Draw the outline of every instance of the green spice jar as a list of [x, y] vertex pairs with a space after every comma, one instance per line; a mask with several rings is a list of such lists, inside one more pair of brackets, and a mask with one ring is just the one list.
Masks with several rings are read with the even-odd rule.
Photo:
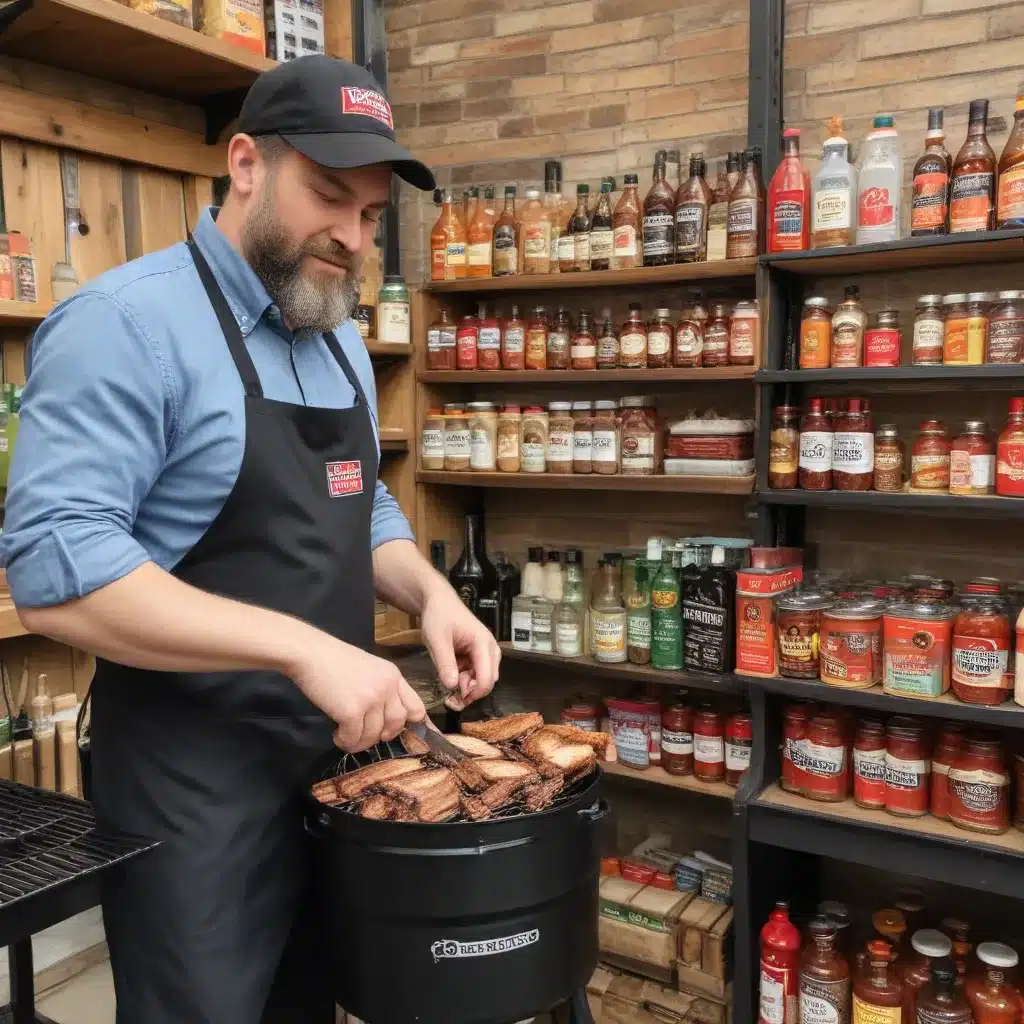
[[408, 288], [402, 275], [386, 275], [378, 293], [377, 310], [378, 341], [384, 343], [409, 344], [411, 339], [410, 324], [410, 298]]

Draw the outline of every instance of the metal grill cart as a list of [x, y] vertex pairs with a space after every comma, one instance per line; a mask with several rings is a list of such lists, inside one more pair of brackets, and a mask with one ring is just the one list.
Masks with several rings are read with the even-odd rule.
[[0, 945], [8, 945], [11, 993], [10, 1005], [0, 1008], [0, 1024], [55, 1024], [36, 1013], [31, 936], [100, 903], [100, 884], [126, 860], [156, 846], [156, 842], [123, 836], [108, 836], [99, 831], [90, 805], [74, 798], [0, 780]]

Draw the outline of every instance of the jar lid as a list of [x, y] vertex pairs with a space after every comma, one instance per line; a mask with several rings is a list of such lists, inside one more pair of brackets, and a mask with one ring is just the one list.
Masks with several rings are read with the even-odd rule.
[[829, 306], [829, 301], [826, 297], [816, 296], [805, 299], [804, 304], [805, 307], [810, 307], [827, 309]]
[[947, 956], [952, 952], [952, 943], [949, 937], [936, 929], [921, 929], [914, 932], [911, 939], [911, 943], [914, 950], [922, 955], [934, 959]]
[[810, 590], [806, 591], [793, 591], [780, 594], [776, 599], [776, 609], [790, 611], [815, 610], [827, 607], [832, 601], [831, 596], [822, 591]]
[[898, 440], [899, 436], [898, 426], [892, 424], [883, 424], [878, 427], [875, 432], [876, 439], [881, 440]]
[[553, 401], [549, 403], [548, 408], [549, 412], [567, 412], [571, 410], [572, 406], [572, 402], [560, 401]]
[[774, 408], [773, 413], [775, 416], [784, 417], [792, 417], [799, 416], [801, 412], [801, 408], [799, 406], [787, 405], [781, 405]]
[[946, 434], [946, 429], [945, 424], [939, 420], [926, 420], [921, 423], [919, 428], [921, 433], [939, 433]]
[[945, 305], [960, 304], [967, 302], [967, 293], [951, 293], [943, 296], [942, 300]]
[[654, 317], [662, 319], [666, 319], [670, 318], [671, 314], [670, 309], [666, 308], [658, 308], [654, 310]]
[[477, 412], [491, 412], [496, 411], [497, 407], [495, 403], [487, 401], [475, 401], [467, 403], [467, 408], [472, 411]]
[[590, 411], [593, 407], [593, 403], [589, 401], [572, 401], [572, 411]]
[[510, 414], [521, 415], [521, 409], [518, 404], [508, 403], [503, 406], [502, 413], [505, 414]]
[[650, 396], [626, 396], [621, 399], [620, 404], [621, 408], [636, 408], [653, 407], [656, 401]]
[[443, 411], [439, 408], [429, 408], [426, 414], [428, 417], [433, 416], [441, 416]]
[[817, 907], [817, 912], [831, 919], [833, 923], [840, 927], [847, 927], [849, 924], [849, 911], [845, 903], [835, 900], [821, 901]]
[[525, 416], [527, 414], [533, 415], [546, 414], [546, 411], [543, 407], [535, 405], [525, 407], [523, 411]]
[[940, 304], [943, 300], [943, 296], [936, 294], [925, 294], [918, 297], [916, 301], [918, 305], [935, 305]]
[[904, 734], [923, 735], [924, 731], [924, 727], [920, 721], [914, 718], [907, 716], [894, 716], [888, 720], [886, 727], [889, 733], [895, 732]]
[[873, 618], [881, 615], [885, 608], [885, 601], [871, 597], [853, 597], [839, 600], [829, 608], [828, 613], [831, 617], [845, 619]]
[[972, 433], [987, 433], [988, 430], [986, 421], [977, 420], [973, 421], [965, 421], [964, 426], [965, 432]]
[[898, 310], [891, 308], [887, 308], [878, 311], [876, 317], [879, 322], [886, 321], [893, 321], [898, 320], [899, 316]]
[[968, 293], [968, 301], [972, 303], [990, 301], [992, 297], [990, 292], [975, 292], [973, 293]]
[[464, 413], [465, 407], [463, 403], [446, 403], [443, 407], [443, 412], [447, 414]]
[[758, 305], [757, 300], [750, 300], [744, 299], [738, 301], [734, 307], [733, 314], [734, 318], [741, 313], [751, 313], [756, 315], [758, 312]]
[[597, 400], [594, 404], [596, 410], [618, 410], [618, 402], [611, 400]]
[[1015, 950], [1005, 944], [997, 942], [981, 942], [976, 949], [976, 955], [980, 961], [990, 966], [1002, 968], [1011, 968], [1017, 965], [1019, 958]]
[[997, 293], [998, 300], [1017, 300], [1024, 299], [1024, 291], [1018, 290], [1005, 290]]
[[886, 618], [906, 617], [906, 618], [938, 621], [952, 619], [955, 614], [955, 608], [949, 603], [933, 600], [925, 601], [913, 599], [895, 601], [888, 605], [885, 611]]

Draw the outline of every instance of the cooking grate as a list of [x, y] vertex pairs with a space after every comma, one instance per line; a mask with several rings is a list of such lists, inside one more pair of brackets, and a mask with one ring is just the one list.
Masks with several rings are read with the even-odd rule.
[[0, 908], [5, 908], [60, 884], [109, 866], [154, 846], [155, 842], [134, 837], [111, 837], [99, 833], [90, 805], [74, 798], [28, 787], [9, 781], [0, 781]]

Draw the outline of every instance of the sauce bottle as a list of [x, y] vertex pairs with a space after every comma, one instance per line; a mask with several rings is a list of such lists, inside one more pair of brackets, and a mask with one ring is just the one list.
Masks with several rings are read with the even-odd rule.
[[801, 955], [799, 984], [800, 1020], [808, 1023], [847, 1022], [850, 1015], [851, 983], [849, 963], [837, 948], [837, 924], [826, 916], [819, 915], [813, 918], [808, 927], [811, 942]]
[[[912, 936], [911, 943], [914, 953], [901, 962], [899, 972], [903, 988], [903, 1021], [916, 1022], [918, 993], [931, 979], [932, 965], [942, 958], [949, 957], [952, 950], [952, 941], [945, 935], [936, 929], [924, 929], [916, 931]], [[954, 984], [956, 974], [952, 966]]]
[[[921, 989], [917, 999], [916, 1021], [922, 1024], [972, 1024], [972, 1009], [966, 998], [956, 987], [956, 969], [950, 959], [939, 959], [932, 964], [930, 982]], [[975, 1024], [988, 1024], [988, 1020], [1007, 1020], [1007, 1024], [1014, 1019], [1001, 1017], [987, 1018], [976, 1014], [974, 1020]]]
[[591, 325], [591, 319], [589, 310], [580, 310], [577, 329], [572, 339], [570, 351], [570, 368], [574, 370], [588, 370], [597, 368], [596, 343]]
[[[467, 278], [491, 278], [492, 272], [494, 223], [493, 213], [493, 188], [489, 187], [485, 192], [485, 200], [476, 202], [474, 217], [467, 225]], [[490, 192], [490, 200], [486, 199], [486, 192]]]
[[467, 241], [466, 226], [455, 206], [453, 193], [448, 189], [442, 193], [441, 211], [431, 233], [431, 280], [438, 281], [464, 279], [467, 275], [466, 247]]
[[997, 495], [1024, 497], [1024, 398], [1015, 397], [1010, 399], [1008, 421], [999, 436], [996, 453], [995, 491]]
[[641, 225], [642, 216], [638, 190], [638, 177], [634, 174], [627, 174], [624, 178], [624, 189], [617, 202], [612, 216], [613, 238], [612, 269], [616, 270], [633, 268], [643, 265]]
[[674, 228], [675, 192], [667, 183], [665, 174], [666, 152], [660, 149], [655, 156], [652, 186], [644, 200], [643, 213], [643, 266], [658, 266], [671, 264], [674, 260]]
[[964, 987], [968, 964], [972, 946], [969, 940], [970, 932], [970, 927], [968, 923], [956, 918], [944, 918], [940, 925], [940, 930], [952, 940], [952, 956], [958, 975], [958, 986]]
[[527, 370], [547, 369], [547, 350], [548, 328], [547, 317], [544, 307], [539, 306], [534, 308], [533, 312], [526, 325], [524, 363]]
[[1018, 955], [1011, 947], [997, 942], [984, 942], [979, 944], [976, 951], [983, 970], [982, 977], [968, 977], [964, 992], [974, 1016], [974, 1024], [1017, 1024], [1020, 1004], [1016, 990], [1008, 981], [1008, 973], [1018, 964]]
[[853, 983], [853, 1024], [901, 1024], [902, 988], [891, 967], [891, 948], [888, 942], [875, 938], [867, 943], [868, 964], [866, 970], [855, 977]]
[[782, 159], [769, 184], [767, 200], [768, 232], [768, 252], [800, 251], [810, 248], [810, 175], [801, 159], [799, 150], [800, 130], [796, 128], [787, 128], [783, 133], [784, 150]]
[[547, 211], [542, 203], [540, 190], [535, 187], [527, 187], [525, 201], [521, 207], [519, 215], [520, 259], [521, 273], [527, 275], [548, 274], [551, 270], [551, 222]]
[[730, 195], [727, 231], [727, 259], [755, 256], [759, 253], [761, 215], [763, 203], [755, 158], [753, 150], [745, 150], [742, 157], [742, 171]]
[[823, 144], [821, 163], [812, 180], [811, 241], [813, 248], [853, 245], [855, 238], [855, 171], [849, 160], [849, 144], [843, 133], [843, 120], [839, 116], [828, 119], [828, 137]]
[[[589, 208], [589, 186], [585, 184], [578, 184], [577, 189], [577, 205], [573, 215], [568, 224], [573, 238], [573, 265], [568, 269], [578, 271], [589, 271], [591, 262], [591, 238], [592, 218]], [[560, 271], [565, 271], [561, 264], [560, 256]]]
[[606, 270], [610, 268], [613, 249], [613, 218], [610, 199], [613, 186], [610, 181], [602, 181], [598, 203], [592, 219], [590, 233], [590, 270]]
[[694, 153], [690, 158], [688, 179], [680, 186], [675, 198], [675, 262], [680, 263], [700, 262], [707, 259], [707, 242], [709, 210], [712, 199], [712, 193], [705, 179], [706, 167], [703, 153]]
[[501, 349], [501, 356], [502, 368], [506, 370], [525, 370], [525, 324], [521, 318], [518, 305], [512, 305], [509, 317], [505, 321], [502, 328]]
[[[711, 261], [726, 259], [729, 196], [731, 190], [726, 165], [721, 165], [717, 176], [708, 213], [708, 227], [706, 260]], [[731, 161], [734, 154], [730, 154]]]
[[630, 312], [628, 318], [623, 324], [619, 336], [619, 366], [626, 368], [647, 368], [647, 339], [646, 324], [643, 317], [641, 303], [634, 302], [629, 305]]
[[504, 190], [505, 204], [494, 225], [493, 240], [492, 273], [494, 277], [517, 275], [520, 271], [518, 229], [515, 207], [516, 185], [507, 185]]
[[989, 100], [981, 99], [970, 102], [968, 134], [953, 163], [950, 188], [950, 233], [990, 230], [993, 226], [995, 214], [996, 159], [986, 135]]
[[913, 172], [911, 218], [911, 236], [944, 235], [948, 229], [948, 210], [951, 158], [944, 145], [943, 112], [942, 108], [931, 108], [929, 112], [924, 152], [915, 164]]
[[810, 490], [831, 490], [833, 485], [832, 463], [833, 459], [833, 429], [831, 419], [825, 414], [823, 398], [812, 398], [800, 424], [799, 454], [798, 471], [800, 488]]
[[830, 363], [833, 368], [844, 367], [857, 367], [863, 365], [864, 333], [867, 317], [859, 300], [860, 292], [858, 286], [847, 286], [844, 291], [844, 301], [837, 306], [832, 318], [832, 340], [830, 354]]
[[548, 330], [547, 341], [547, 369], [565, 370], [569, 368], [571, 347], [571, 340], [574, 333], [574, 329], [571, 315], [566, 308], [560, 306], [557, 311], [554, 323]]
[[551, 226], [550, 237], [550, 273], [560, 273], [560, 263], [564, 252], [570, 263], [573, 255], [573, 243], [571, 237], [563, 238], [567, 234], [565, 230], [571, 213], [571, 207], [567, 209], [568, 204], [562, 193], [562, 166], [559, 161], [554, 160], [545, 162], [544, 208]]
[[758, 1024], [798, 1024], [800, 1018], [798, 989], [800, 965], [800, 933], [790, 920], [788, 902], [778, 901], [761, 931], [760, 938], [760, 1004]]
[[996, 223], [997, 228], [1024, 227], [1024, 81], [1018, 88], [1013, 126], [1000, 157], [998, 169], [999, 175], [997, 202]]
[[862, 410], [862, 400], [851, 398], [845, 411], [839, 413], [834, 420], [833, 451], [833, 487], [838, 490], [868, 491], [872, 489], [874, 477], [874, 435], [870, 428], [868, 417]]
[[900, 200], [902, 173], [899, 140], [892, 115], [885, 114], [874, 117], [873, 129], [867, 136], [862, 147], [858, 176], [857, 229], [856, 242], [860, 244], [897, 240], [900, 230]]
[[614, 325], [610, 308], [605, 307], [602, 312], [602, 324], [598, 333], [597, 344], [597, 369], [614, 369], [619, 366], [620, 356], [619, 340]]

